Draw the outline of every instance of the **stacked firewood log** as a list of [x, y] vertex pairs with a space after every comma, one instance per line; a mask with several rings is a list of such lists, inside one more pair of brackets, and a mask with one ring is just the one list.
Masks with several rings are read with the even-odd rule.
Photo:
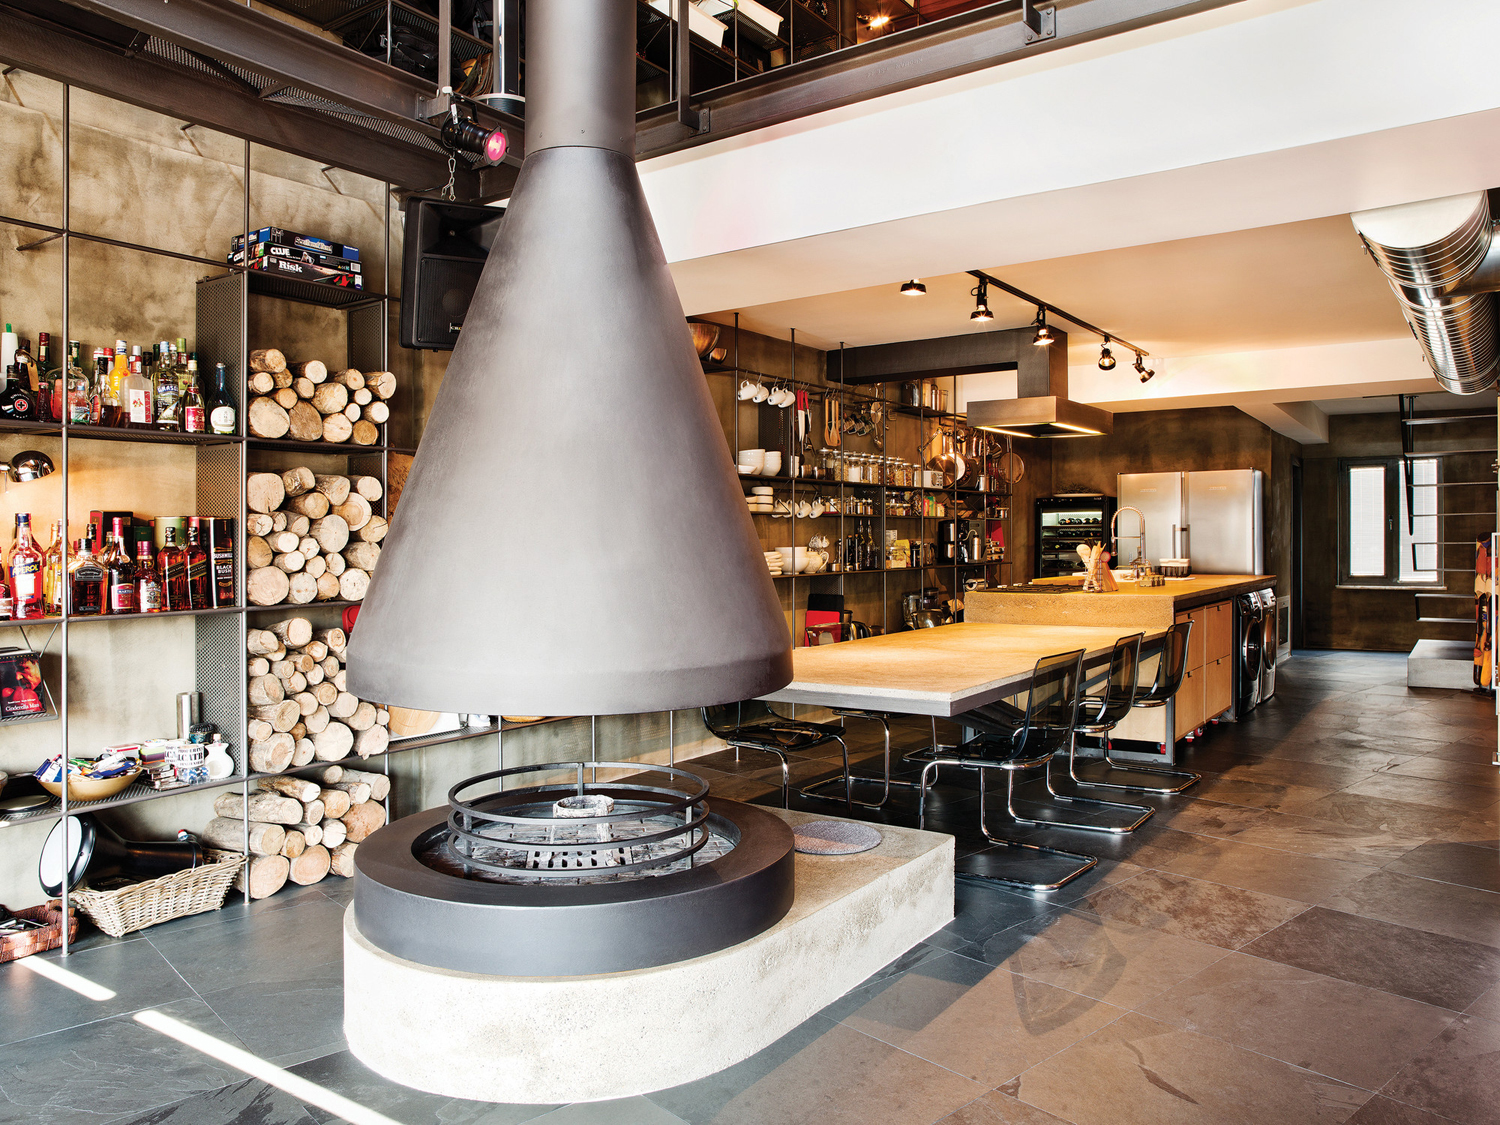
[[385, 751], [389, 741], [390, 710], [384, 705], [362, 701], [347, 690], [345, 669], [346, 635], [340, 628], [315, 629], [307, 618], [293, 617], [273, 624], [267, 629], [247, 629], [248, 718], [247, 737], [250, 770], [259, 773], [276, 773], [318, 762], [338, 762], [353, 752], [363, 759]]
[[280, 473], [258, 472], [247, 477], [246, 559], [248, 600], [252, 605], [299, 604], [331, 600], [360, 601], [364, 597], [388, 529], [387, 520], [373, 511], [384, 491], [378, 478], [371, 476], [318, 475], [304, 465]]
[[388, 401], [396, 391], [396, 377], [390, 372], [361, 372], [353, 367], [331, 372], [323, 362], [314, 360], [289, 364], [283, 352], [271, 347], [250, 352], [248, 423], [251, 436], [272, 439], [286, 438], [303, 442], [321, 441], [369, 446], [379, 443], [379, 426], [389, 420]]
[[335, 764], [311, 768], [299, 775], [262, 779], [246, 801], [241, 793], [227, 792], [215, 799], [215, 816], [200, 835], [217, 852], [243, 854], [246, 844], [244, 819], [248, 818], [249, 861], [237, 884], [255, 900], [273, 894], [289, 881], [303, 886], [315, 883], [330, 875], [352, 876], [357, 845], [386, 822], [384, 803], [391, 786], [387, 774], [354, 771]]

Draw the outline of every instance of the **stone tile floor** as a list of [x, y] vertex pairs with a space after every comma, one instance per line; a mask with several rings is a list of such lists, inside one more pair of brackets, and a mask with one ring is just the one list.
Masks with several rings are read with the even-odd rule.
[[[95, 1000], [22, 963], [0, 967], [0, 1122], [307, 1125], [344, 1119], [408, 1125], [619, 1125], [837, 1123], [984, 1125], [1352, 1122], [1356, 1125], [1488, 1125], [1500, 1119], [1500, 806], [1492, 703], [1463, 692], [1407, 691], [1401, 655], [1301, 652], [1280, 670], [1278, 696], [1240, 724], [1214, 727], [1185, 757], [1204, 781], [1178, 797], [1106, 794], [1155, 806], [1157, 815], [1129, 837], [1007, 824], [1001, 799], [991, 796], [991, 829], [1100, 856], [1100, 866], [1060, 891], [1041, 895], [960, 878], [955, 921], [805, 1024], [746, 1062], [694, 1084], [616, 1102], [562, 1107], [490, 1105], [427, 1095], [384, 1082], [343, 1049], [339, 926], [349, 884], [295, 889], [249, 907], [176, 921], [118, 942], [95, 934], [70, 959], [37, 958], [89, 982]], [[963, 776], [945, 779], [929, 798], [929, 827], [957, 835], [961, 870], [997, 869], [1017, 861], [976, 832], [978, 794]], [[769, 758], [721, 752], [696, 762], [721, 795], [777, 803], [780, 777]], [[851, 744], [864, 770], [878, 767], [877, 727], [851, 723]], [[794, 765], [795, 785], [830, 775], [835, 746]], [[912, 793], [899, 789], [874, 821], [914, 824]], [[899, 749], [927, 741], [928, 723], [904, 720], [895, 731]], [[839, 813], [839, 806], [793, 798], [795, 804]]]

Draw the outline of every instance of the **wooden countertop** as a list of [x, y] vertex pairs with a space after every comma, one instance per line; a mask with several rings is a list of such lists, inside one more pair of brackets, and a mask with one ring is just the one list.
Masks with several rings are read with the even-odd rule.
[[[1121, 582], [1118, 592], [1053, 594], [1014, 590], [975, 590], [964, 594], [965, 619], [969, 622], [982, 623], [1039, 624], [1155, 627], [1164, 629], [1171, 624], [1176, 613], [1225, 600], [1245, 592], [1273, 588], [1276, 582], [1275, 575], [1199, 575], [1182, 580], [1168, 579], [1163, 586], [1137, 588], [1133, 583]], [[1043, 579], [1044, 584], [1080, 585], [1077, 579]]]
[[[907, 631], [835, 644], [794, 649], [794, 681], [765, 700], [949, 717], [1011, 695], [1024, 685], [1039, 657], [1080, 648], [1086, 649], [1086, 661], [1107, 657], [1120, 633], [1120, 629], [1039, 624], [992, 624], [967, 622], [930, 629]], [[1085, 595], [1063, 595], [1063, 601]]]

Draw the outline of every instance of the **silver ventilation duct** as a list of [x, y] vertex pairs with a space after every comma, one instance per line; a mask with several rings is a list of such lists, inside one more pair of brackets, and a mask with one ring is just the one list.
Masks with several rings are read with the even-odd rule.
[[507, 714], [636, 713], [730, 702], [774, 691], [791, 679], [790, 636], [633, 163], [636, 6], [633, 0], [549, 0], [528, 8], [526, 155], [509, 207], [485, 266], [352, 638], [349, 662], [350, 688], [362, 696], [427, 710]]
[[1368, 252], [1386, 275], [1428, 363], [1444, 390], [1460, 394], [1476, 394], [1496, 384], [1500, 366], [1494, 292], [1500, 289], [1500, 239], [1495, 239], [1487, 192], [1483, 191], [1354, 213], [1351, 218]]

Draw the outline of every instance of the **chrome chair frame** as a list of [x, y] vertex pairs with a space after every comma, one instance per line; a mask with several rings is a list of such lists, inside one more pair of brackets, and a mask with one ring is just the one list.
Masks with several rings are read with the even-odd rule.
[[[852, 812], [854, 807], [848, 752], [843, 729], [832, 725], [787, 718], [779, 715], [767, 704], [756, 699], [738, 703], [742, 711], [748, 703], [763, 707], [767, 718], [761, 721], [739, 722], [732, 725], [716, 723], [709, 714], [715, 708], [702, 708], [702, 719], [706, 728], [736, 750], [736, 759], [741, 749], [757, 750], [774, 755], [781, 764], [783, 806], [789, 808], [789, 797], [791, 790], [788, 753], [804, 750], [836, 741], [841, 747], [845, 785], [845, 806]], [[834, 800], [822, 794], [809, 794], [798, 788], [799, 794]]]
[[843, 720], [854, 718], [881, 723], [884, 735], [884, 769], [882, 778], [851, 774], [846, 760], [844, 777], [835, 776], [797, 790], [804, 796], [827, 800], [840, 800], [835, 796], [818, 791], [844, 782], [847, 789], [850, 784], [878, 784], [882, 786], [880, 800], [872, 802], [852, 800], [854, 806], [873, 810], [881, 808], [889, 801], [891, 787], [918, 788], [919, 782], [891, 777], [891, 735], [889, 714], [882, 712], [841, 708], [831, 708], [832, 712]]
[[[988, 828], [986, 806], [988, 769], [1001, 769], [1007, 773], [1007, 812], [1019, 822], [1028, 823], [1016, 815], [1013, 808], [1014, 778], [1020, 770], [1048, 766], [1057, 748], [1048, 738], [1048, 728], [1036, 721], [1036, 686], [1045, 669], [1064, 667], [1071, 658], [1074, 686], [1067, 704], [1066, 737], [1070, 741], [1081, 680], [1082, 650], [1040, 659], [1034, 669], [1024, 711], [1003, 704], [987, 707], [986, 724], [1008, 732], [1013, 753], [1004, 757], [983, 757], [983, 750], [999, 748], [1000, 734], [971, 739], [949, 755], [936, 756], [926, 760], [920, 779], [919, 827], [925, 828], [925, 802], [931, 779], [941, 766], [948, 765], [979, 770], [980, 830], [985, 839], [1013, 850], [1025, 850], [1077, 860], [1079, 865], [1054, 882], [1039, 882], [994, 875], [980, 877], [1040, 891], [1057, 889], [1094, 867], [1098, 861], [1096, 857], [994, 835]], [[1038, 733], [1041, 747], [1026, 757], [1025, 743]], [[976, 751], [972, 757], [962, 753], [969, 747]]]
[[[1110, 757], [1108, 733], [1117, 724], [1117, 720], [1100, 731], [1080, 727], [1080, 733], [1101, 737], [1105, 778], [1077, 775], [1070, 756], [1070, 773], [1076, 782], [1085, 786], [1164, 795], [1182, 792], [1200, 780], [1202, 776], [1193, 772], [1116, 761]], [[1164, 707], [1175, 695], [1182, 681], [1192, 624], [1190, 620], [1170, 626], [1159, 645], [1154, 647], [1147, 657], [1159, 653], [1161, 657], [1153, 682], [1142, 699], [1140, 679], [1141, 661], [1137, 657], [1135, 686], [1131, 698], [1131, 708], [1153, 709]], [[1114, 773], [1139, 774], [1182, 779], [1180, 784], [1154, 785], [1134, 784], [1104, 779]], [[1108, 705], [1107, 701], [1101, 708], [1101, 715]]]

